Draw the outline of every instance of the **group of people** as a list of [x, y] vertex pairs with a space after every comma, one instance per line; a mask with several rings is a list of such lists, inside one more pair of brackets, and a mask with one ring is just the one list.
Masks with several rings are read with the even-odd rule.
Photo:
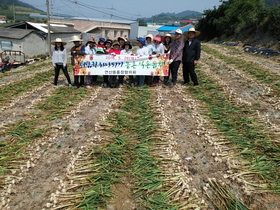
[[[83, 45], [81, 40], [78, 36], [74, 36], [70, 42], [73, 42], [74, 46], [70, 49], [71, 57], [71, 63], [74, 73], [75, 60], [74, 58], [79, 56], [99, 54], [122, 55], [127, 55], [148, 56], [152, 54], [162, 54], [166, 53], [170, 54], [169, 61], [169, 75], [160, 80], [160, 76], [136, 76], [136, 82], [133, 76], [129, 76], [129, 83], [132, 87], [136, 85], [141, 86], [146, 84], [152, 86], [162, 82], [166, 85], [172, 87], [177, 83], [178, 70], [181, 62], [183, 66], [183, 74], [184, 84], [188, 84], [191, 80], [194, 86], [198, 85], [198, 80], [195, 71], [195, 67], [199, 62], [201, 49], [200, 42], [196, 37], [201, 33], [193, 28], [191, 28], [183, 34], [181, 28], [176, 30], [174, 39], [169, 33], [164, 36], [158, 35], [154, 37], [150, 34], [143, 38], [141, 37], [137, 39], [137, 48], [134, 54], [132, 51], [132, 44], [124, 37], [119, 37], [115, 41], [100, 37], [97, 43], [94, 38]], [[67, 70], [67, 51], [64, 47], [67, 43], [58, 38], [50, 43], [54, 46], [53, 50], [52, 61], [55, 70], [54, 85], [57, 85], [59, 73], [61, 68], [70, 86], [72, 86], [71, 80]], [[78, 87], [85, 86], [89, 88], [97, 84], [97, 75], [74, 75], [74, 81], [73, 85]], [[124, 76], [113, 76], [103, 75], [103, 88], [123, 86], [124, 81]], [[183, 35], [187, 38], [185, 42], [183, 38]]]

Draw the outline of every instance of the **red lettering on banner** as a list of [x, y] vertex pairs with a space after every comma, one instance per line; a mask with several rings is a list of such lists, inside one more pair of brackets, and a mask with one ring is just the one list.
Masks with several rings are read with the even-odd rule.
[[126, 56], [128, 57], [124, 57], [124, 60], [136, 60], [136, 57], [132, 57]]
[[106, 60], [115, 60], [115, 56], [106, 56]]

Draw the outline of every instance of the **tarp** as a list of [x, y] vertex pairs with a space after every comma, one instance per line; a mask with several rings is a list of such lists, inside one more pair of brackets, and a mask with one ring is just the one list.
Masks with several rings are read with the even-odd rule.
[[168, 62], [169, 58], [169, 54], [156, 55], [144, 56], [122, 55], [100, 55], [87, 55], [79, 57], [75, 57], [74, 75], [148, 75], [163, 76], [167, 76], [169, 71], [169, 64]]
[[162, 26], [156, 29], [156, 30], [160, 32], [169, 32], [177, 29], [181, 27], [175, 26], [177, 27], [171, 26]]

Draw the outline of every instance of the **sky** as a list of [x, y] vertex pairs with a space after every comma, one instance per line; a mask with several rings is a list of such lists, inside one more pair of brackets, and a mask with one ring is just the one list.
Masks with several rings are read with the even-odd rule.
[[[187, 10], [191, 10], [201, 12], [208, 9], [213, 9], [215, 5], [217, 7], [221, 4], [220, 0], [136, 0], [78, 0], [49, 0], [50, 6], [50, 14], [55, 14], [57, 13], [88, 18], [109, 18], [113, 15], [112, 17], [118, 19], [132, 19], [148, 17], [159, 14], [163, 12], [178, 13]], [[19, 0], [29, 4], [41, 10], [46, 11], [46, 0]]]

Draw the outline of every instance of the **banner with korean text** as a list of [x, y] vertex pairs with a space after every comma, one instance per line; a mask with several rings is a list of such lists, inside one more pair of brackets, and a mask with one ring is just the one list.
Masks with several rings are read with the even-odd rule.
[[97, 54], [95, 55], [87, 55], [75, 58], [74, 75], [144, 75], [163, 76], [167, 76], [169, 71], [169, 54], [156, 55], [144, 56], [122, 55], [103, 55]]

